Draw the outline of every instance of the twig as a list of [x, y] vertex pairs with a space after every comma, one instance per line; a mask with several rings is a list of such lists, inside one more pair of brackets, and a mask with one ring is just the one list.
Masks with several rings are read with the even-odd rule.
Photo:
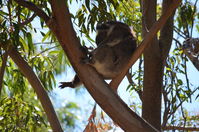
[[35, 12], [30, 18], [26, 19], [27, 20], [21, 23], [19, 23], [19, 26], [22, 27], [25, 25], [29, 24], [32, 20], [33, 22], [33, 20], [37, 15]]
[[50, 19], [48, 15], [42, 10], [33, 3], [28, 1], [22, 0], [13, 0], [16, 2], [20, 5], [29, 9], [35, 12], [40, 18], [45, 19], [43, 20], [47, 23], [49, 20]]
[[186, 39], [186, 35], [184, 35], [184, 33], [179, 29], [175, 26], [174, 27], [174, 31], [180, 36], [185, 39]]
[[187, 127], [173, 126], [168, 126], [161, 128], [164, 130], [178, 130], [191, 131], [199, 131], [199, 128], [195, 127]]
[[194, 22], [195, 18], [194, 20], [194, 14], [196, 13], [197, 5], [196, 7], [198, 0], [196, 0], [194, 4], [194, 8], [193, 13], [191, 16], [192, 16], [191, 27], [191, 33], [190, 33], [192, 37], [193, 32]]
[[[127, 72], [126, 76], [130, 84], [135, 84], [132, 79], [132, 75], [128, 72]], [[137, 90], [136, 88], [135, 90], [139, 96], [140, 100], [142, 100], [142, 90], [140, 89]]]

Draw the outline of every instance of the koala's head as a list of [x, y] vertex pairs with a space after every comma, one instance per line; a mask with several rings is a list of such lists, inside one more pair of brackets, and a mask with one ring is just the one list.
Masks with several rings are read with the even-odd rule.
[[96, 40], [96, 44], [98, 45], [103, 41], [109, 39], [111, 41], [113, 41], [115, 39], [122, 39], [127, 36], [130, 35], [132, 35], [131, 30], [128, 25], [125, 24], [117, 21], [108, 21], [110, 22], [106, 22], [101, 24], [97, 24], [96, 30], [97, 30]]
[[97, 24], [96, 29], [97, 33], [96, 36], [96, 40], [95, 40], [97, 45], [99, 45], [106, 37], [107, 39], [108, 34], [107, 36], [109, 30], [110, 30], [113, 25], [110, 25], [106, 23], [101, 23], [103, 24]]

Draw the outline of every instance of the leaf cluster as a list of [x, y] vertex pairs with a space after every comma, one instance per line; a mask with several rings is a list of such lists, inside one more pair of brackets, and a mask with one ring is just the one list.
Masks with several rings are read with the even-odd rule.
[[25, 102], [18, 96], [20, 95], [13, 97], [6, 97], [0, 100], [0, 131], [10, 131], [23, 132], [36, 131], [47, 130], [47, 125], [42, 116], [41, 110], [35, 107], [33, 104]]

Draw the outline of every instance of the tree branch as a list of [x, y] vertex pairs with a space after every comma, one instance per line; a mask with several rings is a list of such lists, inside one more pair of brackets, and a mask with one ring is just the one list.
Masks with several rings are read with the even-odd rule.
[[26, 21], [19, 23], [19, 26], [22, 27], [25, 25], [26, 25], [32, 21], [37, 15], [35, 12], [31, 17], [26, 20]]
[[164, 130], [178, 130], [191, 131], [199, 131], [199, 128], [195, 127], [186, 127], [172, 126], [168, 126], [161, 128]]
[[6, 66], [6, 64], [8, 56], [8, 51], [4, 51], [6, 52], [3, 54], [2, 60], [2, 64], [0, 68], [0, 97], [1, 95], [3, 84], [3, 79]]
[[43, 10], [38, 7], [33, 3], [28, 1], [22, 0], [14, 0], [15, 2], [19, 4], [19, 5], [27, 8], [33, 11], [34, 12], [47, 23], [48, 22], [50, 18], [49, 17]]
[[[50, 99], [42, 84], [38, 78], [35, 74], [32, 69], [28, 64], [14, 48], [10, 46], [9, 51], [9, 55], [15, 63], [19, 68], [20, 70], [28, 80], [31, 85], [35, 91], [41, 103], [43, 108], [47, 115], [48, 121], [49, 121], [52, 128], [54, 132], [61, 132], [63, 131], [60, 125], [59, 121], [57, 117]], [[1, 47], [4, 44], [0, 44]]]
[[108, 87], [108, 85], [96, 71], [91, 67], [89, 65], [80, 63], [81, 62], [81, 58], [84, 57], [84, 54], [80, 49], [81, 46], [79, 41], [76, 36], [76, 34], [73, 28], [71, 21], [70, 15], [68, 9], [66, 5], [65, 0], [52, 0], [51, 7], [52, 5], [52, 10], [54, 15], [53, 18], [54, 22], [57, 26], [56, 31], [51, 28], [55, 34], [72, 65], [75, 70], [89, 92], [95, 100], [101, 107], [123, 130], [128, 131], [135, 132], [139, 131], [146, 132], [151, 132], [158, 131], [152, 127], [135, 113], [131, 111], [125, 103], [120, 99], [118, 95], [113, 92], [113, 90]]
[[153, 25], [141, 43], [132, 56], [130, 61], [123, 70], [121, 74], [117, 77], [112, 80], [110, 84], [110, 87], [113, 89], [117, 89], [117, 88], [122, 80], [126, 74], [128, 70], [137, 60], [141, 55], [146, 47], [149, 46], [150, 42], [159, 30], [163, 27], [167, 20], [171, 15], [173, 12], [178, 6], [181, 2], [181, 0], [173, 0], [169, 7], [168, 7], [167, 11], [165, 11], [156, 23], [153, 24]]
[[[161, 56], [164, 63], [164, 65], [165, 65], [168, 54], [172, 43], [173, 35], [173, 30], [174, 22], [173, 17], [174, 19], [175, 8], [173, 12], [171, 15], [168, 19], [167, 21], [163, 27], [160, 32], [159, 44], [160, 46]], [[170, 4], [171, 4], [172, 0], [164, 0], [162, 6], [163, 7], [162, 11], [163, 13], [167, 11]]]

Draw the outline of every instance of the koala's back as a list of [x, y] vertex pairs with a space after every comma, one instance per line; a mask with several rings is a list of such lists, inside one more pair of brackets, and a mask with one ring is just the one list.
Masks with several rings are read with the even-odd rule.
[[123, 68], [129, 61], [133, 53], [136, 48], [136, 42], [133, 38], [129, 38], [112, 47], [109, 46], [105, 44], [101, 45], [92, 52], [92, 54], [94, 62], [95, 63], [91, 64], [98, 72], [100, 74], [106, 79], [110, 79], [114, 78], [120, 74]]
[[114, 55], [117, 59], [115, 63], [114, 64], [114, 68], [111, 69], [117, 73], [114, 77], [115, 77], [119, 74], [120, 74], [123, 69], [128, 63], [136, 48], [136, 40], [132, 38], [130, 38], [125, 40], [121, 42], [120, 43], [120, 44], [115, 45], [113, 48]]

